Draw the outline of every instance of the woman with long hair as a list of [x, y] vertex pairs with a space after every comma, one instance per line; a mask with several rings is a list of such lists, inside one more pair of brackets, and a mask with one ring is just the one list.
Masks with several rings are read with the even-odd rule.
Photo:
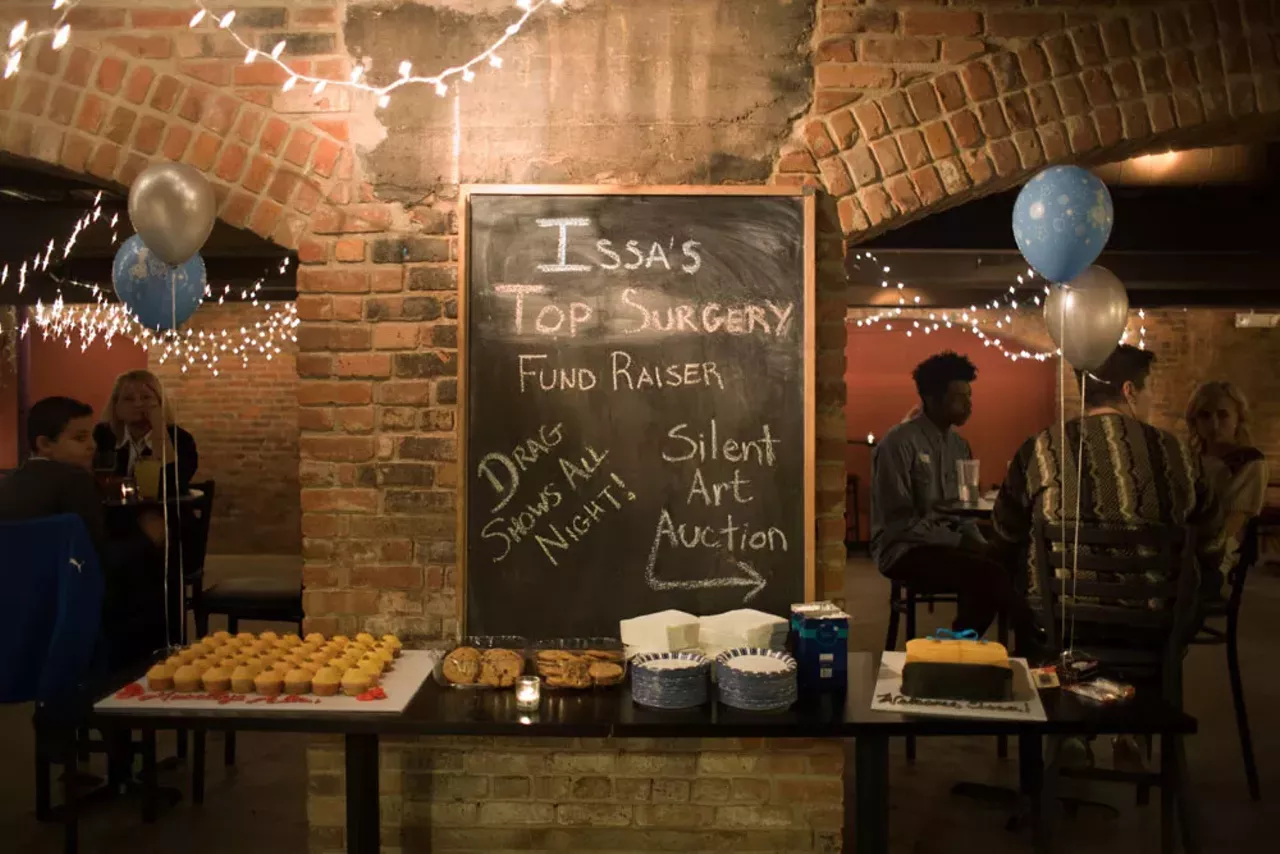
[[190, 433], [175, 424], [159, 378], [148, 370], [133, 370], [117, 376], [100, 424], [95, 428], [94, 437], [97, 448], [97, 465], [123, 476], [132, 475], [139, 459], [148, 459], [165, 464], [168, 489], [180, 494], [186, 492], [198, 466], [198, 449]]
[[1269, 468], [1264, 454], [1252, 444], [1249, 427], [1251, 413], [1248, 399], [1238, 387], [1228, 381], [1212, 381], [1201, 384], [1190, 398], [1185, 415], [1191, 447], [1202, 459], [1206, 473], [1216, 488], [1223, 511], [1229, 546], [1223, 569], [1228, 570], [1235, 565], [1241, 535], [1247, 523], [1262, 511], [1269, 479]]

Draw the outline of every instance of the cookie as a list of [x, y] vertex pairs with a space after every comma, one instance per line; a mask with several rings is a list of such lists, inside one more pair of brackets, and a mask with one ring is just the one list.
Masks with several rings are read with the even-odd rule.
[[611, 662], [600, 661], [589, 664], [588, 671], [591, 680], [594, 684], [602, 686], [619, 684], [622, 680], [625, 671], [621, 665]]
[[451, 652], [445, 657], [442, 668], [445, 679], [454, 684], [472, 684], [476, 682], [480, 674], [481, 655], [479, 651], [470, 647], [459, 647]]
[[540, 661], [555, 662], [568, 660], [572, 660], [578, 657], [575, 653], [570, 652], [566, 650], [542, 650], [537, 653], [537, 657]]
[[523, 672], [524, 666], [523, 656], [511, 650], [496, 649], [486, 651], [481, 658], [479, 683], [496, 687], [509, 687], [514, 685], [516, 679]]
[[591, 687], [592, 682], [589, 670], [590, 664], [584, 659], [573, 659], [562, 664], [561, 673], [556, 682], [564, 682], [560, 687], [566, 687], [579, 689]]
[[589, 649], [582, 654], [587, 658], [596, 661], [621, 663], [623, 659], [623, 653], [620, 651]]

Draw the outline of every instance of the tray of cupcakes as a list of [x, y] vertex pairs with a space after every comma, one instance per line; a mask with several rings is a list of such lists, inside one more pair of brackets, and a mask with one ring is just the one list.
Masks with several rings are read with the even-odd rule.
[[627, 668], [624, 646], [617, 638], [559, 638], [539, 642], [534, 646], [533, 658], [536, 671], [549, 689], [574, 691], [617, 687], [625, 681]]
[[315, 632], [304, 637], [267, 631], [259, 634], [217, 632], [179, 649], [150, 668], [143, 679], [122, 688], [97, 704], [100, 709], [159, 705], [194, 708], [246, 705], [343, 708], [354, 708], [395, 697], [392, 707], [403, 708], [433, 668], [439, 654], [403, 650], [399, 639], [389, 634], [378, 638], [363, 632], [351, 638], [341, 635], [326, 637]]
[[530, 647], [526, 638], [515, 636], [474, 636], [465, 638], [462, 642], [443, 656], [433, 670], [435, 681], [443, 687], [467, 690], [492, 690], [513, 688], [517, 678], [526, 672]]

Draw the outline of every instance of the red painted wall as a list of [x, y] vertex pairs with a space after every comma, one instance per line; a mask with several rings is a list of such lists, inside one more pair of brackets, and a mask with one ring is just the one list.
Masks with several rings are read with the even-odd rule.
[[[73, 333], [69, 347], [63, 339], [42, 339], [36, 336], [30, 341], [29, 398], [32, 403], [45, 397], [57, 395], [72, 397], [90, 405], [100, 414], [109, 396], [114, 379], [118, 374], [147, 366], [147, 353], [126, 339], [116, 338], [109, 349], [98, 339], [82, 352], [80, 338]], [[0, 371], [0, 469], [16, 465], [18, 411], [17, 380], [12, 370], [5, 366]]]
[[[949, 349], [968, 356], [978, 368], [978, 378], [973, 387], [974, 410], [970, 422], [958, 431], [970, 442], [975, 458], [981, 460], [981, 479], [984, 489], [1002, 481], [1010, 461], [1025, 438], [1049, 425], [1054, 417], [1056, 390], [1053, 363], [1028, 361], [1013, 362], [965, 331], [942, 330], [926, 336], [918, 333], [909, 338], [897, 330], [848, 326], [846, 349], [847, 433], [849, 439], [864, 439], [869, 432], [880, 438], [920, 402], [910, 375], [916, 365], [930, 355]], [[860, 446], [848, 446], [847, 471], [859, 477], [859, 493], [861, 538], [869, 539], [870, 448]]]

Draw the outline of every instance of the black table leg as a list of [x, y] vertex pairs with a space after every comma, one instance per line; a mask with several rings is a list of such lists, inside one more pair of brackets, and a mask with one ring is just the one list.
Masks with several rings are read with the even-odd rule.
[[194, 729], [192, 733], [193, 746], [192, 753], [192, 801], [194, 805], [202, 805], [204, 801], [205, 780], [206, 734], [203, 729]]
[[157, 778], [156, 733], [155, 729], [146, 729], [141, 732], [142, 772], [142, 813], [144, 822], [151, 823], [156, 820], [158, 791]]
[[347, 854], [378, 854], [380, 848], [379, 805], [379, 772], [378, 739], [376, 734], [349, 734], [345, 736], [347, 840]]
[[856, 806], [854, 835], [855, 843], [854, 854], [889, 854], [889, 795], [888, 738], [877, 735], [859, 736], [855, 741], [855, 800]]
[[64, 760], [65, 770], [62, 782], [63, 795], [62, 817], [64, 836], [64, 854], [78, 854], [78, 823], [76, 789], [78, 739], [74, 738], [75, 734], [72, 730], [72, 742], [67, 746]]
[[44, 726], [38, 721], [34, 724], [36, 775], [36, 816], [38, 821], [49, 821], [52, 817], [51, 790], [52, 779], [51, 768], [53, 759], [50, 751], [51, 728]]
[[1031, 825], [1034, 850], [1039, 854], [1047, 854], [1051, 849], [1051, 835], [1049, 831], [1049, 821], [1046, 812], [1046, 793], [1042, 747], [1042, 737], [1037, 733], [1025, 733], [1018, 736], [1020, 789], [1022, 796], [1026, 799]]

